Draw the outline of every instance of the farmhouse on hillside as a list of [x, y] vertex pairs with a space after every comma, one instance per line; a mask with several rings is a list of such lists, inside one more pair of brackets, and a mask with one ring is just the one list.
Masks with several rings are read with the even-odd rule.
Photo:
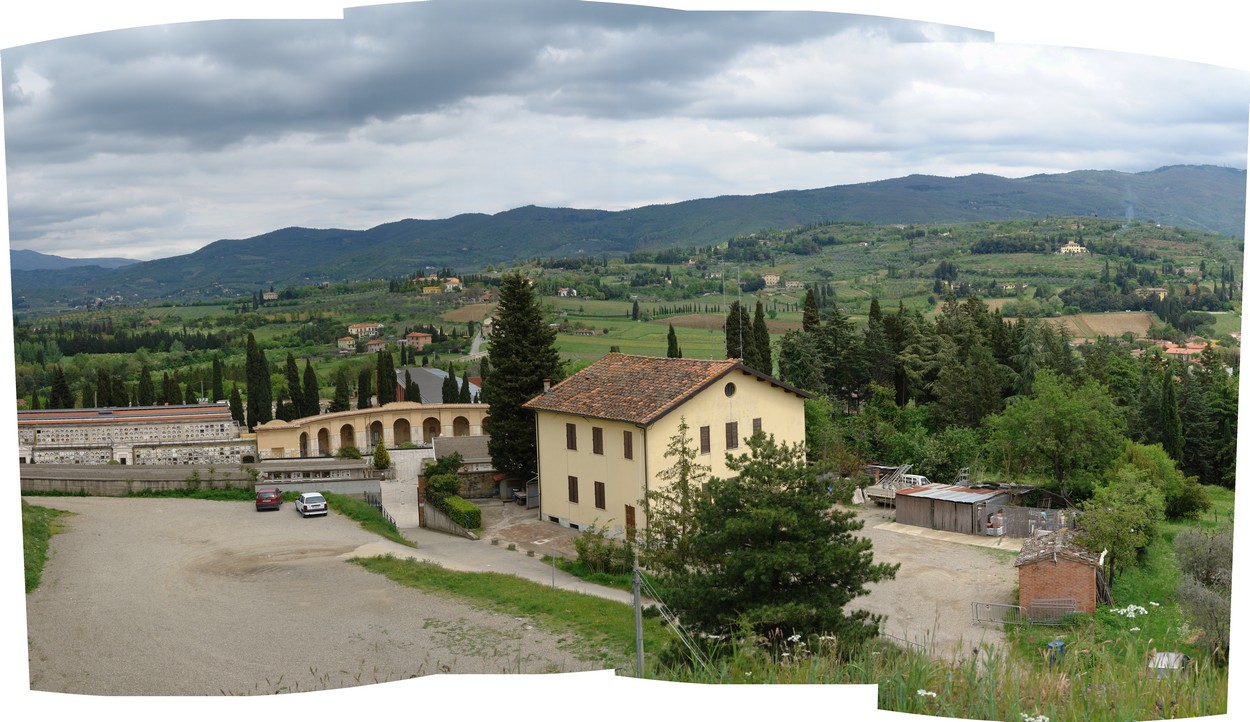
[[541, 519], [580, 529], [595, 525], [618, 537], [646, 523], [639, 505], [646, 491], [664, 483], [656, 476], [675, 462], [664, 455], [684, 418], [691, 443], [699, 452], [697, 462], [710, 467], [710, 475], [724, 477], [732, 475], [725, 462], [726, 454], [746, 454], [745, 440], [758, 430], [773, 435], [778, 442], [797, 444], [805, 440], [804, 403], [807, 393], [743, 365], [740, 361], [663, 358], [611, 353], [524, 404], [536, 414]]

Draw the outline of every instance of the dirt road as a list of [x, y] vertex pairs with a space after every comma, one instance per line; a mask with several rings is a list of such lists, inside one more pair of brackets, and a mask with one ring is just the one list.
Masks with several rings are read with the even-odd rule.
[[105, 695], [197, 695], [246, 694], [338, 688], [438, 673], [529, 673], [588, 670], [597, 665], [580, 660], [562, 639], [522, 619], [478, 611], [457, 602], [403, 587], [345, 561], [366, 544], [375, 549], [379, 539], [342, 516], [302, 519], [288, 503], [280, 511], [258, 513], [247, 503], [181, 500], [56, 497], [31, 499], [34, 504], [71, 511], [64, 533], [54, 536], [41, 587], [26, 597], [32, 690]]

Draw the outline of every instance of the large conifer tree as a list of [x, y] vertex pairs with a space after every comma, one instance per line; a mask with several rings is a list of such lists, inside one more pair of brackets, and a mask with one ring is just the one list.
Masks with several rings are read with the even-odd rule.
[[668, 339], [667, 358], [681, 358], [682, 356], [675, 330], [672, 324], [670, 322], [668, 330]]
[[734, 358], [741, 359], [746, 363], [747, 350], [750, 330], [750, 320], [738, 301], [734, 301], [730, 307], [725, 326], [726, 350], [726, 358]]
[[292, 409], [287, 414], [293, 418], [297, 418], [302, 415], [303, 391], [298, 366], [292, 352], [288, 352], [285, 363], [284, 373]]
[[757, 301], [754, 316], [751, 335], [755, 349], [755, 369], [771, 376], [773, 372], [773, 364], [771, 350], [771, 339], [767, 327], [762, 302]]
[[232, 384], [232, 388], [229, 400], [229, 406], [232, 418], [241, 428], [245, 426], [244, 410], [242, 400], [236, 384]]
[[150, 406], [154, 404], [155, 400], [155, 391], [150, 371], [146, 366], [142, 366], [140, 373], [140, 377], [137, 389], [137, 404], [141, 406]]
[[393, 356], [389, 350], [382, 349], [378, 351], [377, 366], [377, 402], [379, 407], [397, 400], [396, 375]]
[[496, 323], [491, 338], [491, 371], [481, 395], [482, 401], [490, 405], [489, 450], [497, 469], [523, 479], [530, 479], [537, 470], [535, 425], [531, 413], [521, 407], [525, 402], [542, 392], [544, 380], [558, 381], [563, 376], [563, 366], [555, 346], [555, 331], [547, 326], [528, 280], [519, 274], [509, 274], [502, 279]]
[[335, 392], [334, 397], [328, 409], [329, 412], [346, 411], [350, 409], [350, 394], [349, 383], [346, 371], [341, 371], [336, 374], [335, 383]]
[[272, 390], [268, 364], [264, 354], [257, 346], [253, 334], [249, 332], [247, 340], [245, 369], [247, 388], [247, 421], [249, 430], [273, 419], [272, 398]]
[[209, 400], [214, 402], [226, 399], [224, 387], [223, 372], [222, 364], [219, 357], [214, 357], [212, 365], [211, 390], [212, 398]]
[[375, 371], [365, 368], [360, 371], [357, 382], [357, 409], [371, 408], [372, 384], [372, 377]]

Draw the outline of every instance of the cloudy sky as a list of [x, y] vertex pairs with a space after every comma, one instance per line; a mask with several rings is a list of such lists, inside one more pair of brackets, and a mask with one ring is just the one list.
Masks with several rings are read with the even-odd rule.
[[1169, 164], [1200, 163], [1245, 167], [1250, 74], [1240, 70], [1133, 54], [1003, 42], [986, 30], [860, 15], [812, 12], [688, 11], [558, 0], [433, 0], [326, 12], [327, 19], [207, 21], [124, 29], [21, 45], [1, 51], [11, 246], [74, 257], [119, 256], [147, 259], [189, 252], [217, 239], [246, 237], [287, 226], [362, 228], [404, 218], [442, 218], [465, 212], [494, 213], [527, 204], [613, 209], [726, 194], [747, 194], [869, 181], [915, 173], [954, 175], [983, 172], [1013, 177], [1086, 168], [1142, 171]]

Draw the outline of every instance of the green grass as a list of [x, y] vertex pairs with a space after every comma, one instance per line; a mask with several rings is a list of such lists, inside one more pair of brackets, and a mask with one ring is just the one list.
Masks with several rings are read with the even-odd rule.
[[[632, 573], [616, 574], [592, 571], [581, 559], [566, 559], [562, 557], [556, 557], [556, 567], [572, 575], [591, 583], [632, 592], [633, 586]], [[551, 563], [551, 556], [544, 556], [544, 562]]]
[[[352, 561], [369, 570], [386, 576], [399, 584], [438, 594], [453, 596], [481, 609], [509, 615], [529, 617], [537, 624], [559, 634], [574, 634], [581, 638], [580, 657], [600, 660], [606, 665], [634, 669], [633, 652], [635, 643], [633, 610], [628, 605], [594, 596], [553, 588], [514, 576], [492, 572], [479, 573], [450, 571], [432, 563], [388, 557], [357, 558]], [[657, 618], [643, 618], [644, 647], [647, 654], [655, 654], [668, 635]]]
[[39, 586], [47, 557], [47, 551], [50, 538], [61, 530], [57, 518], [72, 513], [70, 512], [32, 505], [22, 499], [23, 548], [24, 556], [25, 588], [28, 594]]
[[417, 544], [403, 536], [395, 525], [384, 517], [375, 507], [361, 499], [355, 497], [338, 494], [322, 492], [330, 509], [358, 522], [363, 529], [405, 546], [416, 548]]

